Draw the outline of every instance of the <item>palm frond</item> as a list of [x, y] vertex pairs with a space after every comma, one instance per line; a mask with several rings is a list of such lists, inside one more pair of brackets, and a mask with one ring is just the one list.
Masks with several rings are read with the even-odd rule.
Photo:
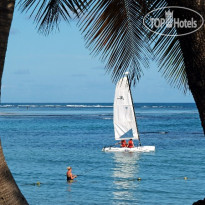
[[185, 68], [184, 60], [179, 41], [176, 37], [168, 37], [172, 39], [173, 40], [164, 40], [161, 42], [156, 44], [155, 49], [156, 53], [158, 53], [158, 59], [160, 67], [160, 71], [162, 71], [163, 75], [173, 87], [177, 87], [178, 89], [182, 89], [185, 94], [188, 88], [188, 83], [187, 76]]
[[[154, 32], [166, 34], [167, 35], [161, 35], [154, 33], [153, 32], [152, 37], [151, 44], [153, 44], [153, 50], [155, 58], [158, 63], [159, 67], [159, 70], [171, 86], [176, 87], [179, 89], [183, 90], [184, 93], [186, 93], [188, 89], [188, 81], [186, 72], [185, 67], [184, 59], [180, 44], [179, 38], [180, 37], [176, 36], [177, 32], [175, 28], [169, 29], [160, 28], [156, 30]], [[156, 16], [155, 14], [156, 17], [160, 18], [164, 12], [164, 10], [163, 9], [160, 15], [159, 12]]]
[[19, 9], [23, 12], [27, 12], [31, 10], [30, 17], [34, 16], [34, 20], [37, 24], [39, 31], [41, 31], [47, 34], [55, 28], [59, 29], [58, 28], [59, 24], [61, 20], [64, 20], [68, 22], [71, 18], [73, 14], [77, 15], [78, 17], [86, 8], [87, 1], [77, 0], [18, 0], [18, 5]]
[[[129, 71], [131, 81], [135, 81], [139, 79], [143, 73], [142, 71], [142, 67], [148, 67], [150, 55], [154, 56], [157, 61], [160, 68], [159, 70], [172, 86], [182, 88], [185, 92], [187, 88], [187, 78], [183, 59], [183, 55], [181, 50], [179, 41], [176, 38], [168, 36], [161, 36], [155, 33], [153, 33], [147, 30], [142, 23], [145, 15], [152, 10], [167, 6], [167, 2], [164, 0], [154, 0], [150, 1], [142, 0], [102, 0], [96, 1], [92, 0], [90, 6], [89, 11], [87, 15], [82, 17], [80, 23], [81, 30], [84, 35], [86, 42], [86, 46], [91, 50], [93, 55], [100, 55], [103, 62], [106, 62], [106, 68], [108, 72], [112, 72], [112, 78], [115, 82], [122, 76], [125, 71]], [[157, 10], [152, 17], [159, 17], [164, 14], [164, 10]], [[175, 30], [171, 30], [170, 33], [176, 32]], [[159, 29], [155, 32], [163, 32]]]
[[142, 0], [101, 0], [97, 1], [92, 1], [87, 15], [81, 19], [80, 26], [85, 38], [87, 47], [92, 51], [93, 55], [101, 55], [101, 59], [104, 63], [106, 60], [106, 68], [108, 72], [112, 72], [112, 78], [115, 82], [122, 76], [125, 71], [129, 71], [130, 75], [129, 77], [134, 83], [140, 78], [143, 73], [141, 66], [148, 67], [149, 63], [150, 54], [150, 50], [147, 39], [147, 32], [143, 24], [143, 13], [146, 9], [146, 1]]

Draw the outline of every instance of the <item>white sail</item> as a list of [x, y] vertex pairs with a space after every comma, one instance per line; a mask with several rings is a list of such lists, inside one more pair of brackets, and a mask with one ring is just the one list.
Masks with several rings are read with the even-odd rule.
[[[132, 100], [131, 93], [127, 76], [126, 76], [119, 80], [119, 81], [116, 86], [114, 102], [114, 122], [115, 138], [116, 140], [127, 139], [131, 139], [129, 138], [135, 139], [139, 139], [136, 121], [133, 104]], [[131, 130], [132, 129], [133, 136], [130, 136], [126, 138], [122, 136], [126, 133]]]

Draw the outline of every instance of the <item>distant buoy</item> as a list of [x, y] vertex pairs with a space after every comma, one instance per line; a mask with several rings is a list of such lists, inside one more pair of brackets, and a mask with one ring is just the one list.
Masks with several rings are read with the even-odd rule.
[[140, 177], [136, 179], [139, 181], [142, 179]]
[[189, 177], [184, 177], [184, 180], [187, 180], [188, 178]]
[[35, 184], [38, 186], [40, 186], [40, 182], [39, 181]]

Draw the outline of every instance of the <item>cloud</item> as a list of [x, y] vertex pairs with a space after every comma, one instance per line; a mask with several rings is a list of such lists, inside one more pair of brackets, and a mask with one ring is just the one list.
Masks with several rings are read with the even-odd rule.
[[106, 71], [105, 68], [105, 66], [95, 66], [90, 69], [97, 70], [101, 70]]
[[86, 77], [88, 75], [84, 74], [73, 74], [72, 77]]
[[19, 75], [29, 75], [30, 73], [29, 69], [18, 69], [20, 70], [16, 70], [14, 73], [14, 74]]
[[2, 90], [10, 88], [14, 88], [14, 86], [6, 84], [3, 84], [1, 88], [2, 88]]
[[15, 35], [21, 32], [19, 30], [15, 28], [11, 28], [10, 33], [10, 35]]

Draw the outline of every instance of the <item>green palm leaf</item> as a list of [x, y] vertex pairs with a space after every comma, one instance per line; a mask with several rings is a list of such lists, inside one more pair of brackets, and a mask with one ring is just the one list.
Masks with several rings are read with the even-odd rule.
[[[106, 68], [108, 72], [112, 72], [112, 78], [115, 82], [122, 76], [125, 71], [130, 71], [130, 79], [135, 81], [139, 79], [143, 73], [142, 71], [142, 67], [148, 67], [152, 55], [157, 61], [161, 72], [171, 85], [184, 89], [185, 92], [187, 88], [187, 78], [181, 50], [179, 42], [176, 37], [160, 36], [147, 30], [142, 23], [145, 15], [149, 12], [155, 9], [167, 6], [166, 1], [162, 0], [145, 1], [145, 0], [102, 0], [98, 1], [91, 1], [90, 7], [87, 15], [81, 18], [80, 26], [85, 38], [87, 47], [91, 50], [94, 55], [100, 55], [103, 62], [106, 62]], [[151, 17], [159, 17], [163, 14], [163, 10], [159, 10]], [[155, 32], [161, 32], [160, 29]], [[171, 30], [172, 33], [177, 31]]]
[[168, 81], [171, 85], [178, 88], [183, 90], [185, 94], [188, 88], [188, 83], [187, 76], [185, 68], [184, 60], [179, 41], [177, 37], [165, 37], [163, 36], [161, 40], [157, 40], [159, 41], [155, 44], [154, 50], [156, 53], [157, 59], [159, 63], [160, 69], [158, 70], [162, 71], [163, 75]]
[[[176, 37], [160, 36], [147, 30], [143, 23], [143, 18], [148, 12], [158, 8], [167, 6], [166, 0], [154, 0], [150, 1], [142, 0], [93, 0], [89, 1], [75, 0], [19, 0], [19, 8], [23, 11], [27, 11], [32, 10], [30, 16], [34, 16], [40, 31], [44, 32], [47, 34], [56, 27], [58, 28], [58, 26], [61, 20], [69, 21], [73, 13], [79, 16], [88, 8], [88, 12], [86, 15], [82, 15], [80, 23], [81, 30], [85, 38], [87, 47], [91, 50], [94, 55], [100, 55], [103, 62], [106, 62], [106, 68], [108, 72], [112, 72], [112, 79], [116, 82], [127, 70], [130, 74], [130, 80], [135, 83], [141, 76], [143, 74], [142, 67], [148, 68], [151, 59], [152, 60], [154, 56], [159, 64], [160, 69], [159, 69], [170, 84], [186, 91], [187, 87], [187, 78], [179, 41]], [[159, 17], [163, 14], [164, 10], [159, 10], [151, 17]], [[171, 29], [170, 33], [172, 34], [177, 31]], [[156, 32], [162, 32], [159, 28]]]
[[143, 24], [143, 13], [146, 9], [145, 1], [121, 0], [101, 0], [97, 1], [92, 1], [91, 5], [90, 5], [88, 14], [84, 17], [82, 17], [80, 25], [82, 33], [84, 33], [85, 38], [87, 47], [93, 51], [91, 52], [95, 55], [101, 54], [101, 59], [103, 62], [107, 61], [106, 68], [108, 72], [112, 72], [112, 78], [115, 82], [122, 76], [125, 71], [129, 71], [130, 75], [130, 79], [135, 81], [139, 79], [143, 73], [141, 66], [148, 67], [150, 56], [150, 48], [148, 44], [147, 34], [148, 34]]
[[34, 20], [39, 28], [39, 31], [41, 31], [47, 34], [55, 28], [59, 29], [58, 28], [58, 26], [61, 20], [69, 21], [69, 20], [72, 16], [72, 14], [79, 16], [81, 12], [85, 10], [86, 1], [76, 0], [19, 0], [18, 4], [19, 8], [22, 12], [27, 12], [31, 10], [31, 12], [30, 17], [34, 15]]
[[[164, 28], [160, 28], [154, 32], [166, 34], [167, 35], [161, 35], [154, 33], [152, 35], [152, 39], [150, 43], [154, 45], [153, 47], [153, 51], [155, 58], [157, 61], [159, 66], [159, 70], [165, 78], [169, 83], [172, 86], [182, 90], [186, 93], [188, 88], [188, 81], [186, 72], [185, 68], [184, 59], [179, 40], [179, 37], [175, 36], [177, 33], [176, 29], [174, 28], [168, 30], [162, 29]], [[160, 10], [162, 11], [159, 15], [159, 13], [154, 17], [156, 17], [160, 18], [165, 11], [166, 10]]]

